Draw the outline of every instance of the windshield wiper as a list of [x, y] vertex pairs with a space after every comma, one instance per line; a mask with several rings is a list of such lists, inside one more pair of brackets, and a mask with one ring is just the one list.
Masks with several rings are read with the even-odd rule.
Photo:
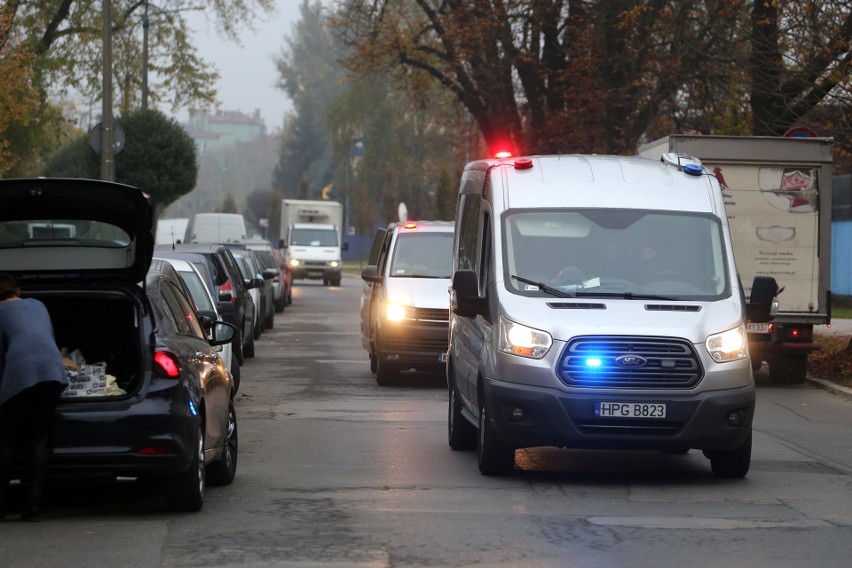
[[677, 301], [679, 298], [648, 294], [643, 294], [628, 291], [624, 292], [577, 292], [576, 297], [590, 297], [613, 298], [621, 298], [631, 300], [652, 300]]
[[576, 295], [564, 292], [556, 288], [551, 287], [546, 284], [514, 275], [509, 276], [523, 283], [537, 286], [541, 291], [557, 297], [568, 298], [572, 298]]

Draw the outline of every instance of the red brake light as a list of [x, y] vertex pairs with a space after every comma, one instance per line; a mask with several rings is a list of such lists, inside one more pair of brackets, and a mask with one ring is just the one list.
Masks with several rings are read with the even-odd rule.
[[220, 292], [231, 292], [231, 297], [230, 302], [233, 303], [235, 302], [235, 296], [233, 288], [231, 284], [230, 279], [226, 279], [226, 280], [220, 287]]
[[166, 377], [174, 379], [180, 377], [180, 365], [176, 358], [169, 353], [162, 351], [157, 351], [154, 356], [154, 360], [155, 364]]

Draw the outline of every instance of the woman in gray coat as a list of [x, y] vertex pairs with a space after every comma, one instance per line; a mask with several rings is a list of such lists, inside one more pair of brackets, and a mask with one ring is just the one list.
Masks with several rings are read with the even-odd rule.
[[5, 520], [8, 488], [12, 474], [14, 452], [19, 441], [27, 441], [31, 456], [32, 475], [21, 519], [27, 521], [36, 521], [39, 517], [39, 511], [49, 459], [49, 438], [55, 410], [60, 396], [68, 382], [61, 354], [56, 344], [51, 319], [45, 306], [39, 300], [20, 297], [20, 289], [15, 279], [8, 274], [0, 272], [0, 521]]

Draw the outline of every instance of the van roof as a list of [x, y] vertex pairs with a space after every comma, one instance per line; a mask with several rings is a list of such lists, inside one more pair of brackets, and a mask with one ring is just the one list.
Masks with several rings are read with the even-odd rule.
[[719, 213], [714, 205], [717, 199], [713, 194], [721, 190], [713, 175], [705, 171], [695, 175], [671, 165], [647, 158], [627, 156], [571, 155], [556, 155], [488, 160], [469, 163], [467, 169], [489, 169], [497, 167], [503, 175], [499, 178], [492, 173], [492, 184], [497, 192], [501, 189], [497, 179], [505, 180], [503, 191], [505, 208], [551, 208], [555, 207], [590, 208], [625, 208], [690, 211]]

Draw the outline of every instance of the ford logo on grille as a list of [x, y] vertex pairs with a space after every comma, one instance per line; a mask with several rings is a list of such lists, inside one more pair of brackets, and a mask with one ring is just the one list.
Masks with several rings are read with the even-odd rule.
[[643, 357], [638, 355], [622, 355], [615, 358], [615, 363], [621, 367], [636, 368], [645, 366], [647, 364], [647, 360]]

